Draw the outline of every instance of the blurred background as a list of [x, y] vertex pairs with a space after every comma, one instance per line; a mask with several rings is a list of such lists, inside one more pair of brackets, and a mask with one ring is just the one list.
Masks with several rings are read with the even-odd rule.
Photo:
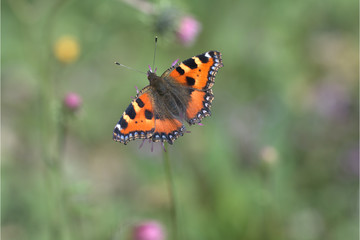
[[[141, 139], [125, 145], [112, 141], [113, 128], [136, 93], [135, 86], [142, 88], [149, 84], [146, 75], [115, 66], [114, 60], [145, 72], [153, 61], [154, 36], [159, 36], [156, 63], [160, 75], [177, 59], [183, 60], [209, 50], [222, 51], [224, 66], [216, 76], [212, 116], [203, 120], [204, 126], [187, 127], [191, 132], [178, 139], [168, 150], [174, 174], [180, 239], [194, 240], [205, 239], [287, 240], [358, 239], [359, 115], [358, 1], [318, 0], [289, 1], [281, 0], [266, 1], [262, 0], [222, 1], [209, 0], [187, 1], [106, 0], [102, 1], [46, 0], [2, 0], [2, 113], [2, 215], [2, 239], [118, 239], [155, 240], [172, 239], [167, 186], [161, 145], [156, 144], [152, 153], [149, 142], [139, 149]], [[153, 238], [145, 235], [152, 230]]]

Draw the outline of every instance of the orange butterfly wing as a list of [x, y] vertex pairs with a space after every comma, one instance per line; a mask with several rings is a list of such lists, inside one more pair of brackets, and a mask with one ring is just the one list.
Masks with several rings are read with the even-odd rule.
[[155, 130], [153, 135], [152, 138], [154, 142], [159, 142], [159, 141], [163, 142], [166, 141], [171, 144], [173, 144], [173, 141], [177, 139], [178, 137], [183, 135], [185, 128], [181, 121], [178, 120], [173, 118], [166, 118], [164, 119], [156, 119], [155, 122]]
[[189, 124], [192, 125], [198, 123], [200, 123], [202, 119], [206, 117], [211, 115], [211, 111], [210, 110], [212, 101], [214, 97], [211, 89], [210, 89], [206, 91], [199, 91], [195, 90], [191, 92], [190, 99], [188, 106], [186, 110], [186, 118]]
[[221, 53], [216, 51], [211, 51], [195, 56], [184, 61], [174, 66], [166, 71], [161, 77], [166, 77], [168, 76], [174, 79], [179, 83], [185, 86], [200, 90], [208, 90], [213, 86], [215, 78], [219, 68], [223, 66], [222, 62]]
[[143, 89], [130, 104], [124, 112], [122, 116], [116, 125], [113, 132], [113, 139], [116, 141], [121, 142], [125, 144], [132, 140], [139, 139], [145, 139], [151, 137], [155, 129], [155, 118], [154, 114], [153, 103], [150, 92], [150, 87], [148, 86]]
[[205, 117], [211, 115], [210, 109], [212, 101], [214, 97], [211, 88], [214, 85], [215, 77], [219, 69], [223, 66], [221, 53], [217, 51], [210, 51], [190, 58], [168, 69], [162, 76], [170, 81], [173, 80], [185, 87], [189, 87], [190, 97], [186, 109], [186, 119], [190, 125], [198, 123]]
[[183, 135], [185, 129], [183, 125], [179, 120], [171, 118], [163, 112], [159, 111], [160, 110], [156, 105], [152, 90], [150, 86], [143, 89], [129, 105], [116, 125], [113, 132], [113, 140], [127, 144], [130, 140], [141, 139], [151, 139], [155, 142], [166, 141], [172, 144], [178, 137]]

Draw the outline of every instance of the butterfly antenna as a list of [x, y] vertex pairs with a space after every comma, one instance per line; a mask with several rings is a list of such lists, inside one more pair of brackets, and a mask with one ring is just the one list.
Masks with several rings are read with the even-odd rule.
[[157, 41], [158, 37], [156, 35], [155, 38], [155, 47], [154, 52], [153, 65], [153, 69], [155, 69], [155, 59], [156, 55]]
[[141, 73], [146, 74], [148, 74], [144, 72], [139, 70], [135, 69], [132, 68], [122, 64], [118, 62], [115, 62], [116, 65], [127, 68], [127, 69]]

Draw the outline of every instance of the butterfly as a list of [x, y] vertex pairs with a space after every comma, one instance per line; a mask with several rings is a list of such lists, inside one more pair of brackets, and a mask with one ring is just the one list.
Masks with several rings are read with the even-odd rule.
[[171, 144], [180, 136], [184, 136], [185, 128], [182, 122], [186, 121], [190, 125], [200, 123], [203, 118], [211, 115], [210, 109], [214, 96], [211, 88], [214, 84], [215, 77], [219, 69], [223, 66], [221, 53], [217, 51], [209, 51], [193, 57], [174, 65], [164, 72], [161, 76], [157, 76], [151, 69], [147, 72], [150, 84], [141, 90], [123, 113], [120, 119], [116, 125], [113, 132], [113, 140], [126, 144], [131, 140], [140, 139], [150, 139], [154, 142], [167, 142]]

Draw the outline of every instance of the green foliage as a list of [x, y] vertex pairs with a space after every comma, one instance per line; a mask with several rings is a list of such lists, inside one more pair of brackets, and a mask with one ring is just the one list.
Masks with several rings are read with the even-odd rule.
[[[6, 239], [131, 239], [132, 226], [139, 221], [153, 219], [162, 222], [171, 237], [170, 208], [160, 145], [152, 153], [147, 143], [139, 150], [140, 139], [125, 146], [112, 141], [112, 130], [135, 93], [134, 85], [142, 87], [148, 84], [146, 76], [115, 66], [114, 61], [145, 71], [153, 58], [153, 39], [160, 29], [156, 63], [160, 72], [165, 71], [176, 58], [182, 60], [209, 50], [222, 51], [224, 68], [220, 69], [213, 88], [215, 97], [211, 117], [204, 120], [204, 126], [189, 127], [190, 132], [168, 147], [174, 173], [180, 236], [188, 240], [208, 239], [285, 240], [358, 239], [358, 118], [359, 114], [358, 93], [358, 4], [355, 0], [343, 1], [286, 1], [282, 0], [264, 1], [183, 1], [181, 5], [174, 1], [138, 2], [133, 6], [123, 1], [22, 1], [4, 0], [2, 6], [2, 236]], [[183, 15], [191, 15], [201, 23], [202, 29], [193, 45], [185, 46], [180, 43], [176, 33], [179, 20]], [[82, 107], [68, 119], [61, 110], [66, 92], [75, 92], [82, 97]], [[70, 36], [77, 45], [79, 53], [63, 51], [62, 58], [54, 54], [55, 45], [62, 36]]]

